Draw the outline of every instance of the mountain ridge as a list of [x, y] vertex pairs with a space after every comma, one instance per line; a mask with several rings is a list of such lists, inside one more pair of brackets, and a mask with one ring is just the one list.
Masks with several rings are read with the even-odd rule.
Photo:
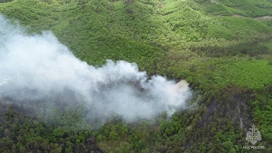
[[[246, 141], [246, 132], [253, 123], [259, 128], [263, 140], [257, 143], [266, 147], [259, 152], [271, 152], [272, 132], [271, 120], [272, 96], [271, 92], [272, 80], [271, 76], [272, 68], [272, 20], [261, 20], [272, 15], [272, 0], [255, 1], [251, 0], [130, 0], [16, 0], [9, 2], [1, 0], [0, 5], [0, 13], [11, 19], [15, 24], [18, 20], [31, 35], [46, 30], [52, 31], [62, 43], [68, 46], [73, 52], [75, 56], [91, 65], [98, 66], [104, 64], [108, 58], [115, 61], [124, 60], [137, 63], [140, 70], [146, 71], [149, 76], [158, 74], [174, 80], [186, 79], [193, 91], [193, 100], [189, 102], [198, 107], [185, 111], [176, 112], [170, 119], [164, 114], [151, 121], [140, 121], [136, 123], [125, 123], [121, 119], [115, 118], [103, 124], [101, 128], [95, 130], [77, 129], [77, 126], [67, 126], [65, 122], [82, 124], [82, 127], [89, 127], [88, 121], [79, 120], [79, 116], [85, 113], [83, 108], [72, 109], [67, 106], [62, 108], [61, 102], [51, 117], [56, 119], [48, 124], [38, 117], [34, 120], [28, 115], [21, 112], [23, 117], [18, 120], [19, 116], [11, 105], [7, 108], [0, 119], [4, 123], [0, 128], [0, 152], [12, 150], [23, 152], [40, 150], [44, 151], [67, 152], [84, 151], [88, 138], [93, 137], [97, 146], [105, 152], [251, 152], [242, 148], [251, 144]], [[240, 109], [240, 114], [234, 111]], [[245, 124], [241, 129], [240, 123]], [[245, 121], [242, 123], [239, 116]], [[39, 130], [46, 134], [40, 134]]]

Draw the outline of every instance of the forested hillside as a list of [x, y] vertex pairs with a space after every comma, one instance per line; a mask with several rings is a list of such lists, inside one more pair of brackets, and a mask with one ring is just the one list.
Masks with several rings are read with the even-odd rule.
[[[170, 153], [191, 152], [195, 153], [212, 152], [272, 152], [272, 29], [272, 0], [144, 0], [0, 0], [0, 13], [10, 19], [17, 25], [19, 21], [25, 28], [29, 34], [40, 33], [45, 30], [51, 30], [61, 42], [72, 50], [75, 56], [91, 65], [99, 66], [105, 63], [107, 59], [128, 61], [137, 63], [140, 70], [146, 71], [149, 76], [158, 74], [177, 81], [184, 79], [189, 83], [193, 94], [189, 109], [177, 111], [170, 119], [164, 113], [152, 120], [141, 120], [136, 122], [128, 123], [117, 117], [113, 117], [99, 127], [90, 124], [89, 120], [83, 117], [87, 110], [80, 106], [70, 108], [61, 97], [54, 101], [56, 105], [53, 112], [48, 116], [35, 115], [34, 109], [45, 110], [43, 102], [39, 102], [30, 109], [23, 108], [19, 105], [6, 103], [9, 99], [2, 100], [0, 104], [0, 152], [53, 152], [85, 152], [142, 153], [161, 152]], [[250, 142], [246, 141], [247, 132], [253, 124], [259, 129], [262, 139], [255, 145], [266, 147], [262, 149], [244, 149], [243, 146], [251, 146]]]

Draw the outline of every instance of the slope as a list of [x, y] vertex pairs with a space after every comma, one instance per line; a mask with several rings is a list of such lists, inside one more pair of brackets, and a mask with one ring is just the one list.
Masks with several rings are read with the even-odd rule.
[[[146, 70], [150, 74], [158, 74], [177, 79], [187, 79], [195, 93], [192, 102], [199, 107], [186, 112], [176, 113], [170, 121], [163, 115], [152, 121], [142, 121], [138, 123], [130, 124], [124, 123], [118, 119], [114, 119], [92, 133], [88, 130], [82, 131], [75, 130], [76, 126], [69, 128], [65, 124], [56, 124], [61, 120], [71, 122], [67, 113], [55, 113], [56, 121], [48, 133], [54, 133], [48, 136], [42, 135], [46, 144], [52, 143], [53, 148], [83, 148], [91, 134], [95, 137], [99, 146], [103, 151], [110, 152], [205, 152], [219, 150], [223, 152], [247, 152], [251, 150], [244, 150], [242, 145], [249, 145], [245, 140], [245, 132], [253, 123], [260, 128], [264, 139], [259, 145], [265, 145], [267, 149], [262, 151], [271, 152], [272, 130], [271, 123], [271, 89], [272, 79], [270, 75], [272, 71], [271, 60], [272, 49], [271, 44], [272, 22], [268, 20], [256, 20], [255, 17], [271, 16], [272, 5], [271, 0], [254, 1], [250, 0], [211, 0], [99, 0], [14, 0], [0, 4], [0, 12], [8, 17], [13, 19], [28, 27], [29, 33], [38, 32], [42, 30], [52, 30], [59, 40], [70, 48], [77, 57], [86, 61], [90, 64], [101, 65], [107, 59], [117, 60], [122, 59], [137, 63], [141, 70]], [[6, 139], [10, 140], [9, 133], [9, 121], [13, 120], [7, 117], [7, 122], [2, 128], [3, 138], [1, 142], [5, 145]], [[241, 129], [236, 117], [235, 111], [241, 110], [240, 117], [245, 120], [245, 125]], [[29, 138], [23, 141], [16, 137], [13, 141], [31, 146], [34, 141]], [[25, 135], [34, 135], [40, 142], [40, 136], [36, 130]], [[13, 109], [9, 109], [7, 115], [14, 113]], [[12, 146], [10, 142], [5, 146]], [[22, 127], [27, 127], [26, 122]]]

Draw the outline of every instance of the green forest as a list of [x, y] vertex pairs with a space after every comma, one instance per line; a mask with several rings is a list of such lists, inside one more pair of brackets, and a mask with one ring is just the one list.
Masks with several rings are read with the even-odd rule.
[[[91, 65], [98, 66], [103, 65], [108, 58], [115, 61], [122, 60], [136, 63], [141, 71], [146, 71], [148, 76], [159, 75], [175, 80], [187, 80], [194, 97], [189, 101], [191, 105], [190, 109], [177, 111], [170, 118], [164, 113], [151, 120], [140, 120], [136, 122], [128, 123], [117, 116], [112, 118], [98, 127], [90, 123], [84, 116], [88, 110], [82, 106], [72, 107], [60, 99], [56, 99], [54, 110], [50, 115], [34, 114], [34, 110], [44, 111], [47, 107], [40, 101], [32, 108], [27, 110], [17, 105], [10, 104], [0, 101], [0, 153], [126, 153], [245, 153], [249, 152], [262, 153], [272, 152], [272, 0], [0, 0], [0, 14], [25, 27], [29, 34], [40, 33], [46, 30], [52, 31], [57, 38], [73, 52], [75, 56]], [[246, 140], [247, 132], [254, 124], [259, 130], [263, 140], [257, 142], [254, 146], [264, 146], [264, 149], [245, 149], [244, 146], [253, 146], [250, 142]]]

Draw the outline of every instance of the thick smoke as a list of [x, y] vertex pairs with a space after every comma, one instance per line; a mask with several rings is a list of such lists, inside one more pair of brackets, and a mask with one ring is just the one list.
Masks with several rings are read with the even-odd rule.
[[8, 97], [17, 102], [30, 101], [43, 101], [49, 103], [58, 95], [63, 95], [63, 101], [79, 103], [89, 108], [92, 115], [106, 119], [116, 113], [128, 121], [134, 121], [139, 118], [146, 119], [150, 119], [163, 112], [167, 112], [169, 116], [178, 109], [185, 108], [185, 104], [191, 94], [187, 85], [185, 81], [177, 84], [173, 81], [167, 81], [164, 77], [158, 76], [153, 76], [149, 80], [145, 72], [139, 72], [138, 68], [136, 64], [123, 61], [114, 62], [109, 59], [105, 65], [97, 68], [86, 63], [76, 58], [68, 48], [59, 42], [55, 36], [50, 32], [44, 32], [40, 34], [31, 35], [26, 33], [21, 27], [10, 23], [11, 22], [0, 15], [0, 100]]

